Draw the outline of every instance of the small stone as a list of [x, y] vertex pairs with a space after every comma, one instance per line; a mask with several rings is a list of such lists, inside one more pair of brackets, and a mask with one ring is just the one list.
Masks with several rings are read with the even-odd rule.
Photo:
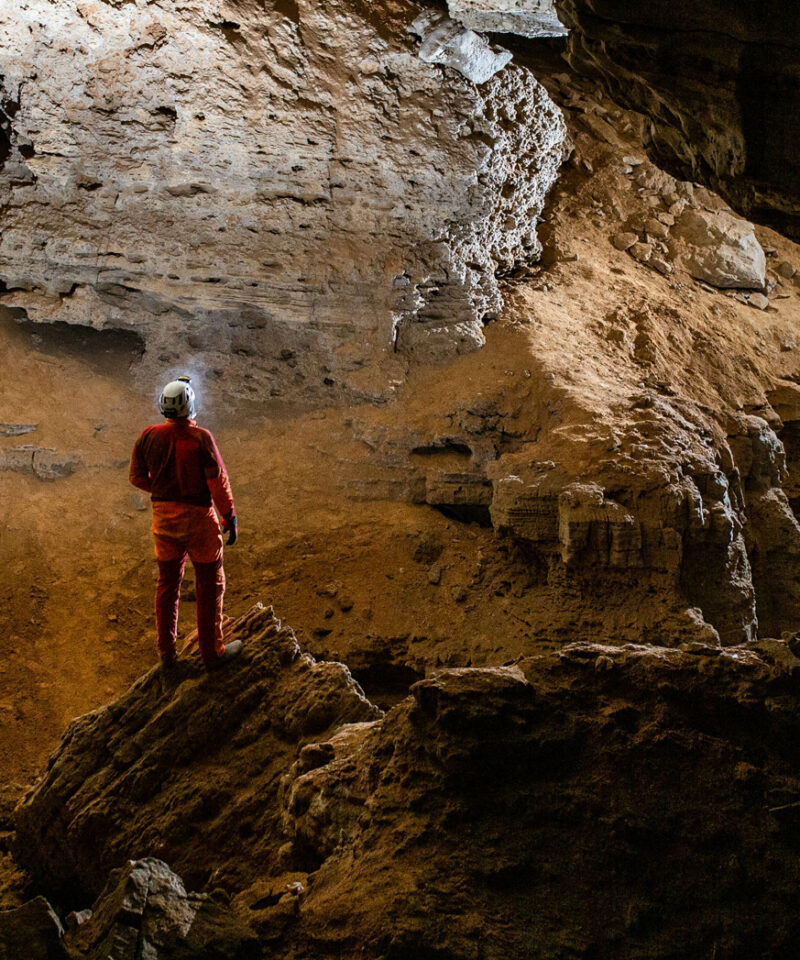
[[622, 158], [623, 162], [633, 167], [641, 165], [643, 161], [633, 156], [628, 155]]
[[9, 437], [13, 437], [23, 435], [35, 431], [38, 425], [33, 424], [0, 424], [0, 436]]
[[611, 240], [612, 244], [617, 250], [624, 251], [629, 250], [639, 239], [636, 233], [632, 232], [622, 232], [613, 236]]
[[656, 218], [648, 218], [645, 222], [645, 231], [650, 237], [654, 237], [658, 239], [666, 239], [669, 233], [669, 227]]
[[660, 258], [651, 258], [650, 264], [656, 271], [665, 276], [670, 274], [674, 271], [672, 265]]
[[649, 243], [637, 242], [630, 247], [628, 251], [633, 258], [642, 263], [648, 262], [652, 254], [652, 247]]
[[454, 585], [451, 590], [451, 596], [456, 603], [461, 603], [465, 601], [467, 597], [467, 592], [463, 585]]
[[668, 227], [674, 226], [675, 222], [675, 217], [671, 214], [667, 212], [660, 212], [656, 214], [657, 218], [660, 222]]
[[432, 585], [436, 585], [440, 584], [442, 575], [442, 570], [440, 565], [436, 564], [430, 568], [428, 575], [428, 580]]
[[791, 279], [797, 272], [797, 268], [787, 261], [782, 261], [776, 268], [779, 275], [785, 279]]
[[747, 302], [751, 306], [764, 311], [769, 305], [769, 301], [767, 297], [760, 293], [751, 294]]

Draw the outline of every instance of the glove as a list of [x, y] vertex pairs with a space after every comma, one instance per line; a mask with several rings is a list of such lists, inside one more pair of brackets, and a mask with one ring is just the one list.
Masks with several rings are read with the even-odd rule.
[[232, 512], [223, 519], [222, 528], [223, 532], [228, 532], [227, 546], [233, 546], [238, 540], [238, 519]]

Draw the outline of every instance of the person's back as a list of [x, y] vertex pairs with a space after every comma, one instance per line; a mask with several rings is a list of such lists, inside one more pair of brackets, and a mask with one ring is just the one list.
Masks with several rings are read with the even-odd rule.
[[161, 411], [167, 419], [165, 423], [147, 427], [137, 440], [131, 457], [130, 482], [150, 494], [153, 505], [153, 531], [159, 570], [156, 606], [158, 647], [163, 663], [172, 664], [177, 657], [177, 629], [180, 589], [187, 556], [192, 560], [196, 577], [198, 642], [203, 660], [209, 668], [219, 665], [240, 651], [241, 644], [238, 640], [226, 646], [222, 639], [222, 609], [225, 581], [222, 563], [223, 546], [214, 506], [223, 518], [222, 529], [229, 533], [228, 545], [235, 543], [238, 536], [238, 523], [226, 469], [212, 434], [194, 422], [194, 394], [187, 378], [180, 378], [165, 387], [160, 400]]

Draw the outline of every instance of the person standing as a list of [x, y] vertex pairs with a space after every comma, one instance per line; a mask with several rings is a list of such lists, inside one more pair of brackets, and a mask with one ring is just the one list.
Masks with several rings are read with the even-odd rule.
[[202, 659], [207, 669], [221, 666], [242, 651], [239, 639], [225, 645], [222, 638], [222, 616], [225, 581], [223, 566], [223, 541], [215, 507], [222, 519], [221, 529], [228, 534], [227, 544], [231, 546], [238, 540], [238, 522], [227, 471], [212, 434], [197, 425], [195, 418], [195, 395], [188, 377], [183, 376], [165, 386], [160, 397], [160, 410], [166, 422], [146, 427], [135, 443], [130, 464], [129, 479], [133, 485], [151, 495], [153, 511], [153, 532], [159, 572], [156, 599], [157, 646], [163, 664], [170, 667], [177, 659], [177, 632], [180, 591], [187, 555], [195, 569], [198, 643]]

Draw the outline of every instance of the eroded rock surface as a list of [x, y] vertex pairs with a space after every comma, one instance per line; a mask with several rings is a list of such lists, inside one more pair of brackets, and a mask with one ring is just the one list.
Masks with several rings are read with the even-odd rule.
[[501, 33], [513, 33], [528, 37], [549, 37], [566, 35], [567, 30], [559, 19], [554, 0], [448, 0], [448, 7], [453, 17], [474, 30]]
[[[134, 938], [194, 958], [207, 933], [208, 956], [395, 957], [430, 955], [446, 959], [614, 955], [664, 959], [691, 954], [784, 956], [800, 934], [794, 903], [799, 874], [795, 839], [800, 781], [793, 748], [799, 734], [796, 704], [800, 665], [784, 641], [728, 648], [695, 641], [680, 649], [576, 643], [505, 666], [440, 670], [412, 686], [411, 695], [382, 717], [360, 696], [341, 665], [312, 663], [267, 611], [256, 609], [230, 627], [233, 634], [254, 633], [237, 668], [203, 681], [191, 663], [169, 684], [157, 670], [138, 682], [123, 699], [73, 724], [44, 777], [18, 811], [19, 853], [43, 885], [69, 885], [73, 899], [105, 885], [101, 875], [115, 859], [121, 867], [67, 943], [77, 957], [100, 958], [107, 944]], [[186, 894], [187, 885], [158, 859], [126, 863], [126, 850], [158, 847], [222, 895]]]
[[652, 120], [651, 144], [664, 161], [688, 178], [711, 183], [747, 216], [771, 223], [796, 238], [800, 233], [800, 169], [795, 118], [800, 104], [800, 89], [796, 77], [800, 31], [800, 10], [789, 0], [766, 6], [754, 0], [731, 5], [722, 0], [637, 2], [633, 0], [561, 0], [558, 7], [561, 18], [570, 29], [569, 60], [578, 71], [603, 80], [619, 104], [639, 109]]
[[495, 273], [539, 256], [536, 222], [564, 155], [565, 129], [560, 113], [529, 71], [510, 64], [478, 87], [451, 68], [427, 64], [408, 29], [420, 8], [402, 0], [378, 11], [358, 2], [232, 3], [226, 13], [215, 1], [197, 0], [184, 4], [27, 1], [0, 13], [4, 63], [0, 199], [4, 212], [0, 265], [4, 304], [24, 308], [31, 319], [137, 330], [147, 344], [147, 357], [159, 370], [177, 360], [211, 386], [227, 374], [219, 389], [248, 398], [302, 391], [306, 397], [335, 394], [347, 376], [349, 390], [369, 389], [357, 370], [399, 353], [431, 361], [481, 346], [483, 318], [496, 315], [502, 303]]
[[235, 635], [246, 642], [246, 650], [232, 667], [207, 676], [195, 659], [181, 660], [171, 673], [157, 668], [141, 678], [121, 700], [73, 722], [43, 778], [17, 809], [17, 853], [50, 895], [71, 903], [80, 895], [95, 897], [105, 885], [109, 871], [131, 858], [156, 856], [167, 861], [191, 887], [241, 877], [276, 861], [279, 818], [276, 799], [281, 775], [293, 761], [298, 745], [344, 723], [375, 719], [381, 712], [367, 701], [342, 664], [317, 662], [300, 651], [292, 630], [278, 621], [270, 609], [256, 607], [235, 625]]
[[71, 960], [167, 960], [176, 956], [191, 960], [219, 959], [232, 960], [248, 960], [259, 956], [255, 935], [244, 924], [235, 920], [227, 906], [205, 894], [187, 893], [182, 880], [163, 862], [152, 857], [129, 863], [112, 872], [90, 915], [66, 937]]

